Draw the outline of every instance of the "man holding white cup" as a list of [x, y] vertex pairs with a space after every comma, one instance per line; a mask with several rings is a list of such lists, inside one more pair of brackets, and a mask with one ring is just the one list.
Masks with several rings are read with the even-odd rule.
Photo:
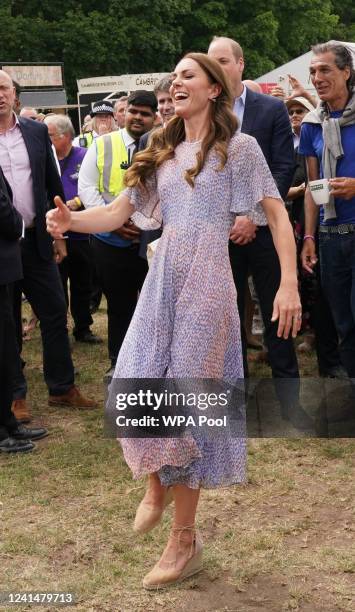
[[309, 187], [311, 194], [313, 200], [316, 205], [320, 206], [324, 206], [328, 204], [330, 200], [330, 196], [329, 179], [318, 179], [309, 181]]
[[343, 44], [332, 41], [327, 43], [313, 47], [313, 56], [310, 67], [311, 80], [321, 100], [316, 110], [307, 114], [303, 121], [299, 151], [306, 157], [309, 184], [305, 196], [305, 228], [304, 245], [301, 256], [303, 267], [311, 273], [317, 261], [315, 246], [315, 231], [319, 219], [319, 243], [322, 285], [330, 305], [340, 341], [339, 348], [343, 364], [353, 383], [354, 395], [336, 419], [355, 418], [355, 215], [355, 73], [351, 51]]

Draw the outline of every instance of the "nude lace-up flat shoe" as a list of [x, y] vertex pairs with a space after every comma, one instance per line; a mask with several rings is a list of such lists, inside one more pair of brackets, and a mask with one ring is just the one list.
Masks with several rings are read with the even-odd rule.
[[147, 533], [155, 527], [160, 521], [165, 508], [172, 502], [173, 498], [172, 488], [168, 488], [165, 495], [164, 501], [162, 506], [152, 505], [144, 501], [144, 498], [138, 506], [134, 522], [133, 529], [136, 533], [142, 534]]
[[[148, 590], [155, 590], [169, 587], [169, 586], [180, 583], [183, 580], [196, 574], [202, 570], [202, 556], [203, 544], [199, 535], [196, 531], [191, 545], [188, 558], [185, 565], [182, 570], [178, 570], [176, 566], [176, 561], [171, 563], [171, 567], [167, 568], [163, 568], [159, 566], [160, 560], [153, 568], [143, 579], [143, 587]], [[183, 527], [172, 529], [173, 537], [177, 537], [178, 545], [178, 554], [180, 550], [181, 535], [184, 531], [191, 530], [195, 531], [195, 527]]]

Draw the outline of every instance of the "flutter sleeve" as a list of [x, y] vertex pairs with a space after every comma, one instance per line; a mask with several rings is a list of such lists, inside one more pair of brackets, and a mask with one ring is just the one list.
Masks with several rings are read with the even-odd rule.
[[228, 163], [231, 164], [230, 168], [232, 180], [232, 194], [230, 211], [239, 215], [245, 215], [257, 225], [267, 225], [267, 220], [261, 204], [262, 199], [269, 197], [282, 200], [264, 156], [257, 142], [253, 137], [241, 134], [231, 140], [228, 155]]
[[123, 193], [129, 198], [131, 203], [134, 207], [135, 211], [131, 217], [132, 221], [142, 230], [151, 230], [160, 228], [162, 224], [162, 217], [158, 191], [156, 175], [155, 174], [147, 180], [145, 187], [131, 187], [125, 189]]

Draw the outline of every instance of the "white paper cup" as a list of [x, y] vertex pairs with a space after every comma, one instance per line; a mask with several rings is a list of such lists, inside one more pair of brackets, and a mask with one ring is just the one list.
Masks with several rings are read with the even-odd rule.
[[329, 183], [328, 179], [319, 179], [317, 180], [309, 181], [309, 185], [313, 200], [314, 200], [315, 204], [319, 205], [323, 205], [329, 203]]

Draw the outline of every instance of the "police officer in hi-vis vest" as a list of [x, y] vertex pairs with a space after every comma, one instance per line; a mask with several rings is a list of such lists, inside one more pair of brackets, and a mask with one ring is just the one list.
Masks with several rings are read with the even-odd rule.
[[[131, 94], [128, 99], [125, 123], [125, 128], [96, 138], [84, 159], [80, 170], [78, 190], [80, 198], [86, 208], [108, 205], [124, 187], [123, 181], [125, 172], [129, 166], [136, 150], [141, 136], [152, 129], [156, 117], [157, 103], [155, 95], [151, 92], [140, 90]], [[130, 221], [124, 226], [113, 232], [95, 234], [93, 238], [93, 250], [100, 284], [107, 300], [108, 326], [108, 350], [112, 368], [115, 364], [117, 356], [132, 317], [138, 297], [138, 293], [143, 283], [147, 270], [147, 261], [139, 255], [139, 242], [140, 230]]]
[[[73, 141], [73, 146], [79, 146], [83, 148], [89, 148], [96, 139], [97, 137], [111, 132], [117, 129], [117, 126], [114, 117], [114, 108], [112, 102], [109, 100], [101, 100], [94, 103], [92, 107], [92, 111], [90, 112], [91, 120], [88, 124], [84, 125], [80, 134]], [[90, 124], [91, 129], [88, 128]]]

